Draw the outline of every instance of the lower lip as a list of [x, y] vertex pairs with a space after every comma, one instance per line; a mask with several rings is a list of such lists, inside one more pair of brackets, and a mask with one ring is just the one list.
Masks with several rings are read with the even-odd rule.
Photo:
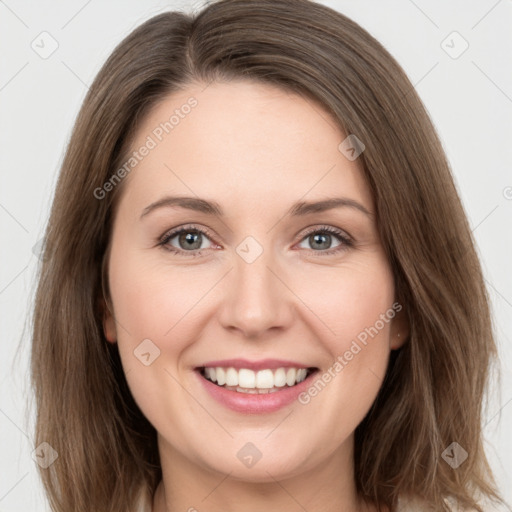
[[311, 382], [311, 378], [318, 372], [316, 371], [310, 374], [304, 381], [291, 387], [286, 386], [275, 392], [263, 394], [252, 394], [233, 391], [224, 388], [215, 384], [202, 376], [200, 372], [196, 370], [197, 375], [205, 389], [213, 398], [226, 407], [237, 412], [249, 414], [260, 414], [274, 412], [290, 404], [297, 399], [298, 395], [307, 389]]

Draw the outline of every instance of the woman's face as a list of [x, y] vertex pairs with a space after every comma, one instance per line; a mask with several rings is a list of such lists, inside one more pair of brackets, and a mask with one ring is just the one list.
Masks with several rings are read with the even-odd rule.
[[[338, 148], [345, 138], [327, 112], [317, 104], [268, 85], [239, 81], [194, 85], [158, 104], [139, 127], [132, 149], [138, 152], [126, 177], [113, 228], [108, 274], [114, 316], [106, 315], [104, 326], [108, 341], [117, 341], [129, 388], [142, 411], [158, 432], [161, 450], [197, 467], [252, 481], [279, 479], [350, 460], [354, 431], [371, 406], [381, 386], [390, 352], [406, 334], [395, 301], [392, 273], [378, 236], [372, 198], [364, 179], [359, 159]], [[229, 388], [208, 381], [205, 376], [228, 381]], [[325, 201], [343, 199], [327, 209]]]

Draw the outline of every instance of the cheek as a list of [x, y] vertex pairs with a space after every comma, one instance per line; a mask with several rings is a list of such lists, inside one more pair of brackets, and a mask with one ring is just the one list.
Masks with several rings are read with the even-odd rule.
[[394, 282], [392, 273], [385, 259], [381, 256], [372, 260], [371, 264], [348, 266], [312, 280], [314, 286], [309, 288], [307, 304], [324, 325], [321, 330], [325, 333], [322, 341], [331, 358], [331, 364], [321, 370], [317, 378], [298, 402], [309, 406], [312, 417], [326, 418], [325, 425], [339, 425], [340, 410], [346, 419], [342, 428], [335, 427], [330, 435], [341, 440], [360, 423], [370, 408], [382, 384], [389, 358], [389, 341], [390, 323], [395, 314], [394, 305]]
[[355, 416], [361, 419], [377, 394], [386, 371], [390, 351], [389, 346], [389, 338], [391, 321], [395, 314], [393, 307], [394, 299], [394, 281], [392, 273], [383, 255], [376, 256], [362, 265], [349, 265], [310, 280], [314, 284], [307, 293], [308, 300], [304, 301], [322, 323], [317, 320], [317, 332], [323, 332], [322, 343], [331, 358], [331, 364], [322, 371], [328, 371], [317, 389], [323, 389], [323, 383], [330, 389], [329, 396], [332, 401], [333, 410], [338, 410], [341, 404], [360, 411], [358, 415], [354, 409]]
[[[164, 425], [168, 411], [162, 404], [169, 404], [170, 410], [187, 407], [186, 397], [182, 396], [183, 392], [176, 380], [179, 376], [179, 362], [193, 336], [194, 322], [189, 321], [194, 303], [198, 301], [198, 289], [193, 286], [187, 287], [184, 277], [177, 272], [170, 275], [169, 270], [158, 268], [124, 252], [124, 257], [115, 261], [111, 268], [110, 276], [111, 288], [117, 324], [117, 343], [126, 379], [134, 400], [147, 418], [155, 425]], [[169, 397], [173, 397], [171, 405]]]
[[200, 273], [197, 268], [170, 268], [134, 252], [126, 251], [113, 252], [110, 273], [111, 289], [117, 323], [117, 341], [124, 372], [133, 397], [148, 418], [158, 418], [161, 414], [161, 405], [168, 402], [169, 395], [173, 396], [173, 407], [185, 407], [186, 403], [179, 385], [173, 378], [183, 379], [183, 361], [187, 359], [188, 350], [199, 337], [201, 329], [201, 315], [204, 296], [218, 279], [210, 273]]
[[299, 297], [304, 298], [304, 302], [314, 315], [321, 332], [325, 333], [324, 341], [332, 355], [343, 353], [350, 348], [351, 340], [360, 339], [364, 341], [366, 330], [378, 322], [377, 326], [382, 340], [389, 332], [389, 322], [382, 323], [381, 318], [392, 306], [394, 299], [394, 281], [390, 268], [382, 255], [376, 254], [364, 261], [326, 270], [317, 271], [295, 288]]
[[174, 332], [178, 329], [182, 329], [187, 322], [182, 321], [189, 317], [191, 310], [208, 288], [208, 283], [201, 282], [200, 278], [192, 271], [188, 272], [177, 269], [171, 273], [168, 269], [136, 255], [126, 254], [124, 258], [115, 260], [113, 253], [110, 281], [116, 318], [121, 327], [121, 335], [127, 335], [134, 342], [139, 342], [146, 338], [157, 340], [161, 342], [173, 337]]

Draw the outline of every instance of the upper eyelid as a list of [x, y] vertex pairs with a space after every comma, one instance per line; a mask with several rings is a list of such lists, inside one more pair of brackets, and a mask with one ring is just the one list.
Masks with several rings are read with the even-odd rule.
[[[186, 225], [168, 230], [160, 238], [161, 243], [167, 243], [168, 241], [184, 231], [197, 231], [205, 235], [210, 239], [215, 237], [208, 228], [203, 227], [193, 224], [186, 224]], [[299, 241], [299, 242], [312, 233], [320, 232], [328, 228], [338, 231], [341, 233], [330, 233], [342, 238], [344, 236], [353, 242], [353, 238], [346, 230], [325, 224], [323, 225], [319, 224], [306, 227], [305, 231]]]
[[185, 225], [180, 227], [174, 228], [168, 230], [160, 237], [160, 241], [164, 241], [174, 237], [184, 231], [197, 231], [202, 233], [206, 235], [211, 238], [215, 237], [208, 229], [203, 227], [199, 227], [195, 225]]
[[[346, 237], [352, 239], [352, 237], [346, 230], [325, 224], [323, 225], [316, 225], [310, 226], [308, 227], [303, 235], [303, 237], [315, 232], [319, 231], [320, 232], [325, 231], [331, 229], [337, 231], [338, 231], [342, 234], [346, 235]], [[335, 234], [337, 233], [332, 233]]]

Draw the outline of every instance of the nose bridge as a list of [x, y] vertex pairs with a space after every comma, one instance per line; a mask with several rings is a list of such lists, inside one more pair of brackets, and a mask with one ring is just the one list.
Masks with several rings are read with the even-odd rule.
[[270, 248], [264, 248], [254, 237], [248, 237], [236, 247], [236, 253], [226, 302], [224, 306], [222, 320], [225, 327], [237, 328], [242, 331], [248, 336], [253, 336], [273, 327], [283, 327], [289, 320], [290, 304], [287, 298], [286, 288], [276, 276], [279, 272], [274, 251]]

